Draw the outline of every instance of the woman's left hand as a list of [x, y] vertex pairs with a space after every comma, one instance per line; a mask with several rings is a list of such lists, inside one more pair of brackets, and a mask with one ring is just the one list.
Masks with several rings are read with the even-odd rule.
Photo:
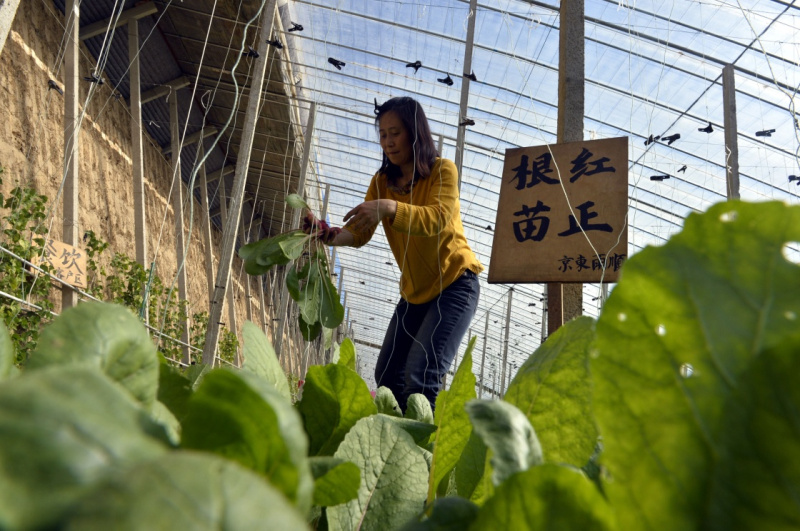
[[347, 225], [358, 232], [363, 232], [372, 229], [377, 226], [382, 218], [389, 217], [392, 221], [396, 213], [396, 201], [387, 199], [378, 199], [380, 200], [367, 201], [360, 204], [348, 212], [343, 218]]

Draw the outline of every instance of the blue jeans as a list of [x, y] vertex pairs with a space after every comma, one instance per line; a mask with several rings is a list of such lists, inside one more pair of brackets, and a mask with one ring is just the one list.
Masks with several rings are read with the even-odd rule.
[[388, 387], [394, 394], [401, 408], [405, 413], [408, 398], [411, 394], [421, 393], [428, 399], [433, 410], [445, 374], [453, 362], [459, 347], [476, 311], [481, 288], [476, 274], [468, 270], [433, 300], [422, 304], [413, 304], [401, 299], [391, 319], [376, 365], [375, 378], [378, 385]]

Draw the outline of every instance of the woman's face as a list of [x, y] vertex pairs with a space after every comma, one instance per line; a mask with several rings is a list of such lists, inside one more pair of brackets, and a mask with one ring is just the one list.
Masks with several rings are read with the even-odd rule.
[[397, 113], [393, 111], [388, 111], [379, 119], [379, 134], [381, 147], [391, 163], [402, 168], [406, 165], [413, 164], [413, 153], [412, 144], [409, 133], [406, 129]]

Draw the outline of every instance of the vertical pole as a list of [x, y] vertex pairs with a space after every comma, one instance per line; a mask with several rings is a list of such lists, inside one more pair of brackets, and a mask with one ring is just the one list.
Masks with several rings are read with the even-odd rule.
[[[184, 262], [184, 247], [185, 249], [183, 214], [183, 186], [181, 164], [181, 149], [177, 90], [170, 95], [170, 116], [171, 134], [173, 185], [172, 193], [175, 222], [176, 252], [176, 264], [180, 269], [178, 273], [178, 298], [179, 304], [187, 300], [187, 287], [186, 268]], [[181, 341], [188, 345], [189, 335], [189, 327], [188, 318], [183, 318], [181, 324]], [[182, 348], [183, 356], [182, 361], [188, 365], [191, 361], [189, 347], [183, 344]]]
[[496, 383], [497, 371], [495, 367], [493, 365], [492, 370], [492, 387], [491, 398], [495, 395], [496, 391]]
[[[246, 315], [248, 321], [253, 322], [252, 295], [250, 281], [250, 275], [243, 271], [242, 272], [243, 275], [242, 280], [244, 284], [246, 303]], [[246, 226], [244, 215], [241, 219], [241, 240], [242, 246], [250, 242], [250, 227]]]
[[139, 49], [139, 25], [138, 18], [128, 21], [128, 41], [130, 68], [129, 73], [130, 93], [131, 132], [132, 146], [131, 157], [132, 161], [134, 210], [136, 249], [136, 260], [146, 271], [149, 267], [147, 260], [147, 230], [145, 218], [145, 203], [143, 159], [142, 115]]
[[[68, 0], [66, 7], [67, 21], [65, 63], [65, 73], [64, 166], [65, 182], [63, 200], [63, 239], [65, 243], [77, 247], [79, 243], [79, 138], [80, 132], [79, 115], [80, 111], [79, 100], [79, 73], [80, 41], [79, 37], [80, 13], [79, 0]], [[77, 304], [77, 293], [65, 286], [62, 291], [62, 311]]]
[[[2, 53], [6, 40], [17, 11], [20, 1], [21, 0], [7, 0], [0, 2], [0, 53]], [[67, 15], [70, 12], [68, 8]]]
[[[338, 294], [342, 298], [343, 280], [343, 276], [344, 268], [339, 268]], [[336, 341], [340, 343], [342, 341], [344, 333], [342, 325], [337, 328], [336, 335]], [[342, 305], [346, 309], [346, 292], [343, 297]]]
[[465, 76], [472, 73], [472, 58], [475, 28], [475, 24], [477, 5], [477, 0], [470, 0], [470, 5], [469, 9], [467, 35], [465, 47], [464, 68], [464, 76], [462, 76], [461, 95], [458, 120], [455, 164], [457, 168], [458, 176], [458, 188], [460, 193], [462, 178], [462, 173], [466, 127], [459, 125], [467, 116], [469, 96], [470, 79]]
[[482, 356], [481, 360], [480, 381], [479, 394], [478, 399], [482, 398], [482, 395], [484, 387], [484, 369], [486, 354], [487, 342], [488, 336], [489, 316], [489, 312], [487, 309], [486, 313], [485, 326], [484, 330]]
[[[584, 0], [563, 0], [560, 9], [559, 54], [559, 95], [557, 133], [557, 142], [562, 143], [583, 140], [584, 98]], [[581, 315], [582, 295], [582, 284], [578, 283], [568, 284], [548, 283], [548, 335], [553, 333], [566, 321]]]
[[[229, 331], [233, 331], [237, 330], [235, 300], [235, 289], [233, 289], [233, 283], [229, 274], [225, 287], [225, 295], [224, 299], [227, 304], [228, 313], [227, 326]], [[225, 176], [221, 174], [219, 182], [219, 198], [220, 206], [221, 226], [224, 234], [229, 224], [227, 205], [228, 197], [225, 181]], [[223, 322], [217, 322], [218, 326]]]
[[[214, 277], [213, 244], [211, 229], [211, 222], [210, 209], [208, 199], [208, 188], [206, 167], [204, 162], [199, 169], [200, 189], [202, 217], [202, 230], [205, 247], [204, 252], [205, 256], [209, 303], [213, 300], [214, 288]], [[201, 160], [204, 155], [204, 141], [202, 140], [198, 143], [199, 157]]]
[[276, 11], [276, 0], [268, 0], [261, 14], [258, 44], [258, 55], [253, 69], [251, 87], [237, 162], [229, 216], [223, 236], [220, 262], [204, 349], [203, 361], [206, 365], [214, 362], [219, 336], [219, 322], [222, 310], [222, 302], [225, 296], [230, 277], [238, 226], [238, 220], [241, 216], [244, 193], [261, 96], [266, 70], [266, 62], [270, 52], [267, 43], [271, 35]]
[[504, 342], [502, 362], [502, 368], [500, 396], [502, 396], [504, 391], [503, 387], [506, 379], [506, 371], [508, 348], [510, 329], [510, 321], [512, 305], [513, 287], [508, 292], [506, 320], [506, 324], [504, 338]]
[[540, 338], [541, 343], [544, 343], [547, 337], [549, 313], [548, 308], [549, 305], [548, 300], [548, 291], [549, 286], [545, 284], [544, 289], [544, 301], [542, 307]]
[[438, 138], [438, 147], [437, 145], [438, 152], [440, 157], [443, 157], [443, 149], [444, 139], [443, 135], [439, 135]]
[[264, 279], [261, 277], [257, 277], [259, 297], [259, 299], [261, 310], [261, 318], [262, 330], [266, 335], [267, 331], [267, 316], [265, 303], [264, 288]]
[[727, 200], [739, 199], [740, 195], [739, 190], [738, 133], [736, 111], [736, 99], [734, 69], [733, 65], [728, 64], [723, 69], [722, 77], [723, 83], [723, 101], [724, 123], [725, 147], [726, 158], [725, 163], [726, 168]]
[[[302, 158], [298, 185], [296, 193], [304, 198], [305, 196], [305, 183], [311, 151], [316, 111], [316, 103], [312, 102], [310, 106], [307, 124], [304, 136], [304, 148]], [[279, 315], [279, 331], [276, 339], [275, 350], [278, 356], [282, 358], [283, 334], [287, 322], [286, 315], [289, 303], [289, 299], [284, 275], [284, 281], [281, 291], [281, 305]], [[291, 228], [294, 229], [298, 228], [301, 214], [300, 209], [293, 210]]]

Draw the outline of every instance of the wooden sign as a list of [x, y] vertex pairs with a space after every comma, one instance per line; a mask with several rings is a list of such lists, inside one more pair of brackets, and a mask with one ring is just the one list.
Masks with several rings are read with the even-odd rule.
[[87, 272], [85, 253], [81, 250], [62, 242], [48, 239], [41, 262], [50, 264], [54, 270], [53, 274], [60, 279], [73, 286], [82, 289], [87, 288], [86, 270]]
[[506, 150], [488, 279], [490, 283], [583, 282], [615, 282], [627, 254], [628, 138], [620, 138], [567, 143]]

